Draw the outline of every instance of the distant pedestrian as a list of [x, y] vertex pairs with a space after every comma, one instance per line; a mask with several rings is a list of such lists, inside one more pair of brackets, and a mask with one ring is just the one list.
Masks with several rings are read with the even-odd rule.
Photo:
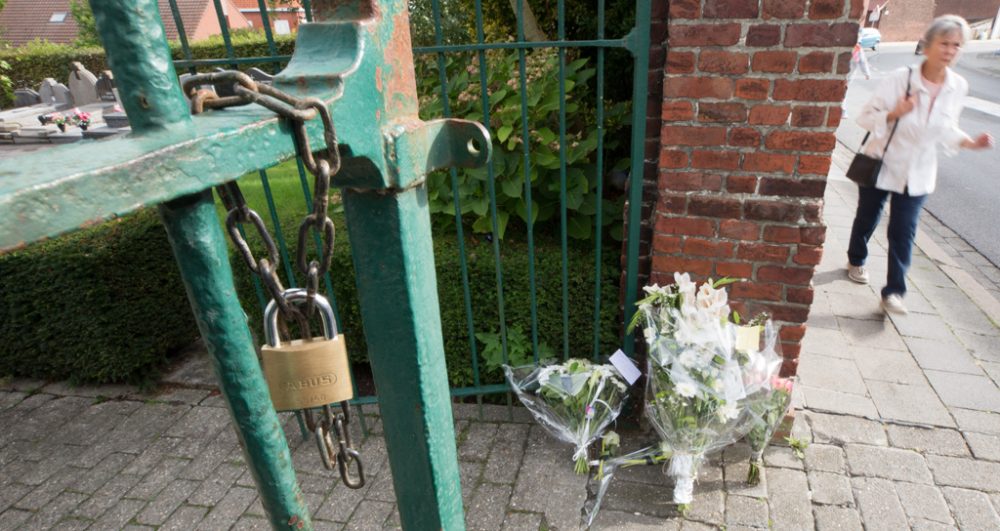
[[[958, 127], [964, 99], [968, 91], [968, 82], [950, 68], [971, 32], [967, 22], [959, 16], [946, 15], [934, 19], [924, 35], [924, 62], [909, 68], [901, 68], [891, 73], [880, 85], [857, 119], [857, 123], [870, 132], [873, 139], [863, 147], [864, 154], [884, 160], [874, 188], [860, 187], [858, 205], [849, 242], [847, 275], [852, 281], [867, 284], [870, 276], [864, 266], [868, 253], [867, 244], [879, 221], [886, 199], [892, 197], [888, 233], [889, 246], [887, 282], [881, 293], [883, 311], [898, 314], [908, 313], [903, 301], [906, 290], [905, 276], [911, 262], [912, 248], [921, 208], [928, 195], [934, 191], [937, 177], [937, 145], [941, 144], [949, 156], [961, 149], [986, 149], [994, 146], [994, 139], [986, 132], [973, 139]], [[889, 134], [895, 124], [895, 134]], [[885, 149], [891, 135], [891, 144]]]
[[853, 78], [854, 74], [860, 69], [866, 80], [871, 79], [871, 73], [867, 57], [862, 48], [860, 42], [857, 42], [854, 47], [850, 63], [850, 72], [848, 77], [849, 79]]

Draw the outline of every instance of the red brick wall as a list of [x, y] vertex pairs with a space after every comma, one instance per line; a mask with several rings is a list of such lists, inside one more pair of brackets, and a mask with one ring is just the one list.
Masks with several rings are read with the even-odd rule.
[[654, 213], [650, 281], [671, 283], [673, 271], [686, 271], [699, 278], [730, 276], [748, 280], [731, 286], [731, 297], [743, 316], [767, 310], [780, 325], [785, 359], [783, 374], [794, 374], [813, 294], [811, 279], [821, 256], [826, 229], [822, 222], [823, 193], [846, 87], [845, 76], [864, 1], [860, 0], [674, 0], [669, 4], [668, 45], [665, 59], [656, 204]]

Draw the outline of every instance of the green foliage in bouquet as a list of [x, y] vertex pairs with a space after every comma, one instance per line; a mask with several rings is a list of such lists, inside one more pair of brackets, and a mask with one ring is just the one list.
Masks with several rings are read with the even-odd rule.
[[773, 378], [770, 389], [763, 389], [749, 399], [749, 409], [753, 419], [753, 426], [746, 436], [751, 448], [751, 454], [747, 479], [748, 485], [758, 485], [760, 480], [760, 465], [763, 454], [775, 431], [782, 421], [787, 411], [791, 401], [792, 384], [790, 380], [781, 378]]

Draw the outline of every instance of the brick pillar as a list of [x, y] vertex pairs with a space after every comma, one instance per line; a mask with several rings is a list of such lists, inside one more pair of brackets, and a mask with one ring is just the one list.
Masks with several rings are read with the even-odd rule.
[[794, 375], [813, 293], [812, 280], [815, 265], [820, 261], [826, 231], [822, 221], [823, 193], [846, 87], [845, 79], [863, 5], [863, 0], [674, 0], [669, 4], [668, 48], [664, 70], [661, 141], [652, 248], [651, 282], [671, 283], [673, 271], [685, 271], [700, 279], [726, 276], [747, 279], [729, 288], [735, 307], [744, 316], [767, 310], [780, 325], [785, 375]]

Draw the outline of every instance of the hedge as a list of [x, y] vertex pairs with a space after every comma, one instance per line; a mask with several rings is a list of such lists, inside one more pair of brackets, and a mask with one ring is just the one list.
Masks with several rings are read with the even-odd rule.
[[35, 244], [23, 250], [0, 256], [0, 275], [4, 286], [0, 295], [0, 373], [29, 377], [68, 379], [75, 382], [147, 382], [171, 353], [190, 344], [198, 334], [165, 233], [153, 210], [145, 210], [121, 219], [55, 239]]
[[[0, 60], [10, 63], [10, 69], [7, 73], [15, 88], [29, 88], [37, 90], [44, 78], [53, 78], [62, 83], [67, 83], [70, 65], [74, 61], [78, 61], [96, 75], [108, 68], [103, 47], [81, 48], [44, 42], [33, 42], [23, 47], [0, 51]], [[262, 32], [234, 32], [232, 36], [235, 57], [259, 57], [272, 55]], [[219, 59], [227, 56], [224, 44], [219, 35], [205, 40], [189, 43], [193, 59]], [[277, 55], [291, 55], [294, 48], [294, 36], [275, 36]], [[169, 42], [174, 60], [184, 60], [185, 56], [179, 42]], [[6, 101], [0, 102], [6, 108], [13, 103], [8, 94]], [[269, 66], [265, 62], [260, 64], [265, 70], [280, 70]], [[239, 67], [245, 69], [256, 65], [244, 64]]]
[[[146, 210], [115, 221], [0, 256], [0, 274], [4, 287], [0, 292], [0, 374], [98, 383], [150, 381], [175, 350], [185, 347], [198, 335], [164, 231], [153, 210]], [[456, 236], [448, 231], [435, 235], [435, 253], [444, 340], [451, 385], [467, 386], [473, 382]], [[540, 234], [536, 241], [537, 296], [540, 340], [559, 351], [562, 344], [561, 259], [556, 239]], [[568, 248], [570, 284], [570, 346], [572, 355], [590, 356], [593, 346], [593, 247], [580, 245]], [[365, 362], [366, 351], [347, 237], [339, 236], [331, 273], [336, 302], [353, 362]], [[476, 332], [496, 332], [499, 326], [492, 242], [470, 239], [466, 243]], [[526, 245], [509, 238], [502, 245], [506, 323], [531, 330]], [[601, 335], [602, 352], [608, 353], [617, 342], [617, 252], [610, 248], [603, 260]], [[238, 293], [259, 342], [261, 337], [261, 310], [251, 277], [238, 255], [231, 255]], [[282, 222], [287, 241], [294, 242], [297, 219], [290, 217]], [[486, 381], [501, 381], [497, 370], [484, 375]], [[333, 216], [338, 227], [345, 227], [342, 215]]]

